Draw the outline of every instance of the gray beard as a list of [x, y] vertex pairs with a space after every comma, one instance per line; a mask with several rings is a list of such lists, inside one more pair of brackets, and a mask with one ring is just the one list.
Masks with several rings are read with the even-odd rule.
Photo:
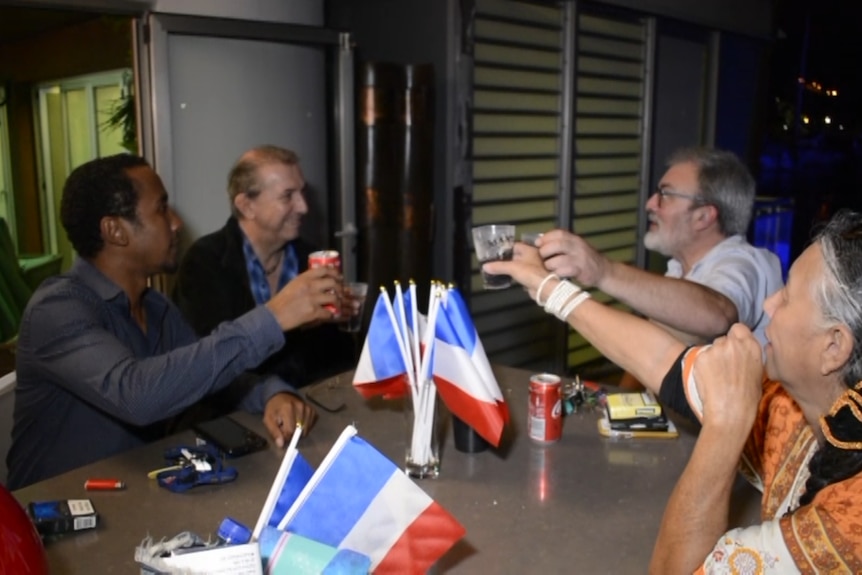
[[646, 231], [643, 242], [646, 249], [660, 254], [667, 257], [671, 257], [663, 248], [659, 235], [653, 231]]

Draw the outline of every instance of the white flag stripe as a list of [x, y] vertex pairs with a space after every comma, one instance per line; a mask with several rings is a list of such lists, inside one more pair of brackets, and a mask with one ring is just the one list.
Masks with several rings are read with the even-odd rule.
[[491, 368], [481, 341], [477, 336], [472, 357], [472, 362], [480, 376], [488, 391], [499, 401], [504, 401], [504, 399], [498, 383]]
[[481, 377], [464, 377], [468, 374], [477, 374], [475, 365], [464, 348], [450, 345], [439, 339], [435, 341], [435, 374], [451, 382], [463, 382], [468, 381], [472, 384], [469, 388], [462, 385], [458, 386], [478, 400], [488, 403], [494, 403], [501, 397], [488, 388], [488, 384]]
[[[372, 570], [377, 567], [407, 529], [434, 501], [420, 489], [400, 470], [396, 469], [369, 505], [364, 513], [340, 544], [339, 548], [358, 550], [376, 549], [378, 551], [371, 555]], [[384, 517], [388, 521], [380, 521]]]
[[377, 379], [371, 359], [371, 355], [369, 347], [369, 340], [366, 338], [354, 375], [353, 383], [369, 383], [373, 382]]

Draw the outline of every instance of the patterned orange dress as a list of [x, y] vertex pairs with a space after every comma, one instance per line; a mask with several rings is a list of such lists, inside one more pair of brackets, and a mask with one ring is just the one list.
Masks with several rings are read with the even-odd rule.
[[[722, 536], [696, 573], [713, 574], [862, 573], [862, 473], [819, 490], [810, 504], [800, 507], [799, 502], [809, 476], [808, 463], [818, 448], [818, 444], [798, 405], [778, 382], [764, 378], [763, 393], [754, 425], [742, 455], [740, 470], [747, 479], [762, 492], [761, 524], [729, 531]], [[696, 415], [701, 418], [702, 408], [692, 374], [694, 360], [700, 348], [693, 348], [683, 359], [683, 382], [687, 400]]]

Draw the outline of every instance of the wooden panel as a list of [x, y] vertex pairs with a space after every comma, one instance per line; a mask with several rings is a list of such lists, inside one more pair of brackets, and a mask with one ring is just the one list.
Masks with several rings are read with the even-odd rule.
[[[476, 5], [472, 151], [473, 183], [472, 225], [507, 222], [517, 225], [517, 233], [546, 231], [556, 226], [559, 189], [559, 162], [562, 101], [559, 94], [562, 84], [562, 10], [557, 6], [539, 6], [533, 3], [502, 0], [479, 0]], [[491, 361], [516, 366], [550, 364], [554, 357], [553, 330], [556, 321], [535, 304], [520, 287], [497, 291], [484, 291], [477, 261], [473, 255], [470, 282], [470, 305], [476, 326]]]

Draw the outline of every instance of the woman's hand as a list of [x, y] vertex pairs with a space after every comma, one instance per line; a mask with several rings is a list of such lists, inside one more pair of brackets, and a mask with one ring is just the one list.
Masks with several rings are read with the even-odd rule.
[[[520, 242], [515, 242], [513, 250], [513, 259], [509, 261], [494, 261], [485, 263], [482, 268], [486, 273], [510, 275], [513, 279], [527, 289], [531, 298], [535, 299], [535, 291], [543, 280], [549, 273], [545, 268], [538, 249]], [[546, 298], [553, 285], [543, 289]]]
[[702, 351], [696, 359], [693, 370], [699, 394], [703, 402], [703, 425], [719, 425], [728, 431], [738, 431], [742, 437], [747, 437], [753, 423], [762, 392], [763, 367], [761, 346], [748, 328], [738, 323], [733, 325], [727, 335], [717, 338], [709, 348]]

